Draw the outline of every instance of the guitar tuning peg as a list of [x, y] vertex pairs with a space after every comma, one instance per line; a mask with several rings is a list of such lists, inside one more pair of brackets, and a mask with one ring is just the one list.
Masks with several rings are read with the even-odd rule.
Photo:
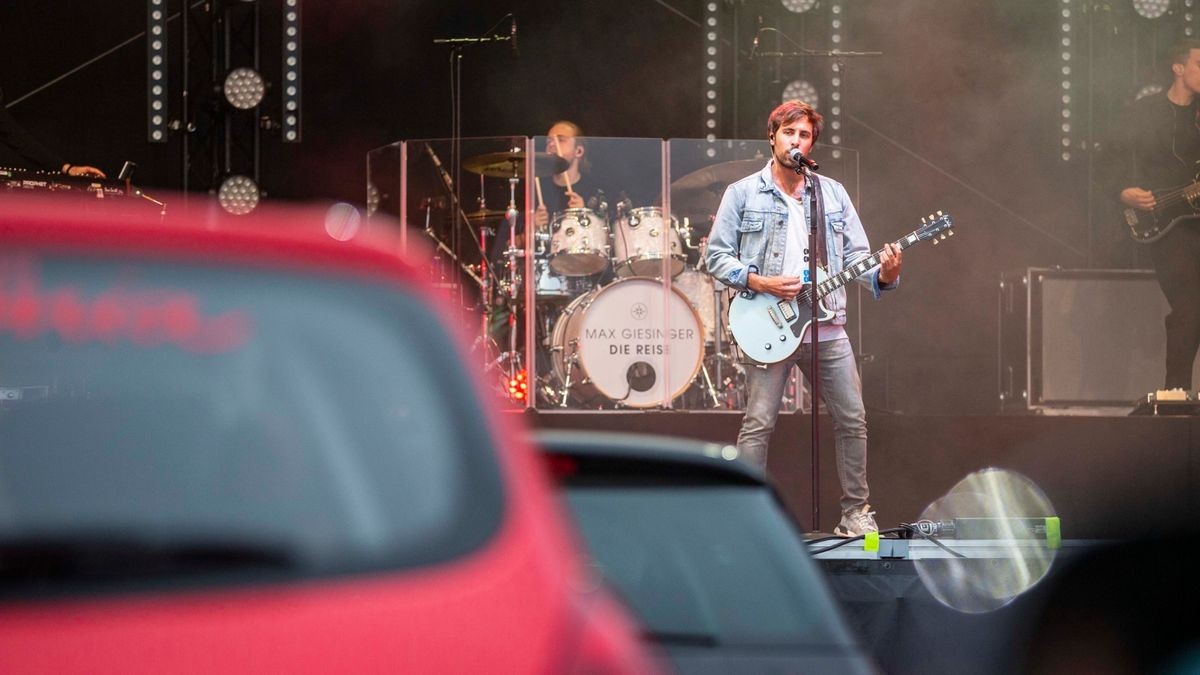
[[949, 230], [947, 234], [947, 236], [953, 236], [954, 234], [954, 230]]
[[931, 240], [932, 243], [935, 247], [939, 242], [940, 241], [939, 239], [935, 237], [935, 238]]
[[922, 225], [926, 224], [927, 223], [927, 219], [926, 217], [922, 217], [921, 220]]
[[936, 212], [939, 217], [943, 215], [943, 212], [940, 210], [939, 210]]

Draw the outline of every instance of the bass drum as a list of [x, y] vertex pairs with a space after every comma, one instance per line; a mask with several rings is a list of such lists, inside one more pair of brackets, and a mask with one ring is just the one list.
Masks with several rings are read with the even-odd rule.
[[696, 312], [681, 291], [675, 288], [665, 297], [662, 283], [656, 279], [626, 278], [581, 296], [568, 305], [555, 324], [551, 341], [552, 364], [556, 375], [577, 399], [585, 404], [603, 402], [602, 397], [620, 405], [638, 408], [657, 407], [667, 398], [673, 399], [685, 392], [699, 371], [704, 354], [703, 326]]

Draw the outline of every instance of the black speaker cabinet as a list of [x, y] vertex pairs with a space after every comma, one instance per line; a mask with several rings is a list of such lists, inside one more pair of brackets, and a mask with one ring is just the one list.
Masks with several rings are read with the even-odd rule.
[[1136, 400], [1163, 386], [1165, 349], [1164, 318], [1169, 309], [1151, 270], [1122, 270], [1026, 268], [1002, 274], [999, 292], [999, 397], [1002, 411], [1046, 412], [1050, 408], [1132, 408]]

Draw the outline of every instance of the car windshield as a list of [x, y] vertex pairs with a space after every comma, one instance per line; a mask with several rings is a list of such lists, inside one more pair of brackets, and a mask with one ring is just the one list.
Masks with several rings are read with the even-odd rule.
[[854, 644], [840, 623], [838, 610], [824, 585], [824, 577], [804, 549], [802, 541], [767, 489], [753, 486], [695, 485], [567, 485], [567, 499], [592, 558], [609, 584], [618, 592], [645, 626], [651, 638], [670, 644], [812, 647]]
[[286, 568], [292, 574], [319, 574], [429, 564], [479, 547], [498, 527], [503, 498], [490, 437], [481, 426], [461, 422], [481, 419], [479, 405], [454, 345], [429, 305], [403, 286], [347, 276], [329, 276], [274, 269], [9, 252], [0, 255], [0, 584], [7, 589], [28, 577], [16, 561], [32, 559], [36, 569], [80, 570], [77, 564], [45, 565], [46, 556], [83, 557], [135, 569], [164, 569], [129, 561], [134, 552], [184, 561], [189, 571], [208, 561]]

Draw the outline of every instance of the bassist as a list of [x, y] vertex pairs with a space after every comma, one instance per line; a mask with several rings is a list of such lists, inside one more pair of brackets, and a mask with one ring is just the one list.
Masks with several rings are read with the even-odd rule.
[[[718, 209], [706, 255], [707, 270], [720, 282], [736, 289], [794, 299], [804, 289], [800, 279], [807, 268], [806, 253], [812, 186], [797, 170], [796, 161], [788, 154], [797, 149], [806, 157], [820, 135], [823, 118], [813, 107], [799, 101], [784, 102], [768, 117], [768, 137], [773, 157], [762, 170], [728, 186]], [[820, 394], [834, 422], [837, 471], [842, 488], [841, 519], [834, 532], [845, 537], [878, 531], [868, 500], [869, 492], [866, 477], [867, 440], [866, 417], [855, 358], [845, 331], [845, 291], [840, 289], [824, 299], [835, 318], [819, 330]], [[765, 469], [768, 441], [777, 419], [787, 376], [794, 362], [810, 377], [811, 343], [804, 343], [788, 359], [747, 369], [748, 401], [737, 443], [739, 453]], [[829, 272], [834, 273], [872, 254], [863, 227], [845, 189], [839, 182], [823, 177], [819, 181], [824, 214], [823, 238]], [[875, 295], [898, 286], [901, 263], [900, 250], [890, 244], [882, 251], [880, 268], [859, 278]]]
[[1200, 203], [1192, 205], [1176, 190], [1196, 181], [1200, 166], [1200, 66], [1200, 41], [1188, 40], [1173, 48], [1169, 55], [1172, 83], [1166, 92], [1141, 98], [1131, 107], [1134, 123], [1127, 125], [1124, 147], [1132, 156], [1132, 174], [1126, 177], [1119, 195], [1122, 204], [1137, 212], [1126, 220], [1156, 218], [1165, 232], [1149, 243], [1158, 282], [1171, 308], [1165, 322], [1167, 339], [1165, 388], [1191, 389], [1193, 362], [1200, 344], [1200, 217], [1193, 216]]

